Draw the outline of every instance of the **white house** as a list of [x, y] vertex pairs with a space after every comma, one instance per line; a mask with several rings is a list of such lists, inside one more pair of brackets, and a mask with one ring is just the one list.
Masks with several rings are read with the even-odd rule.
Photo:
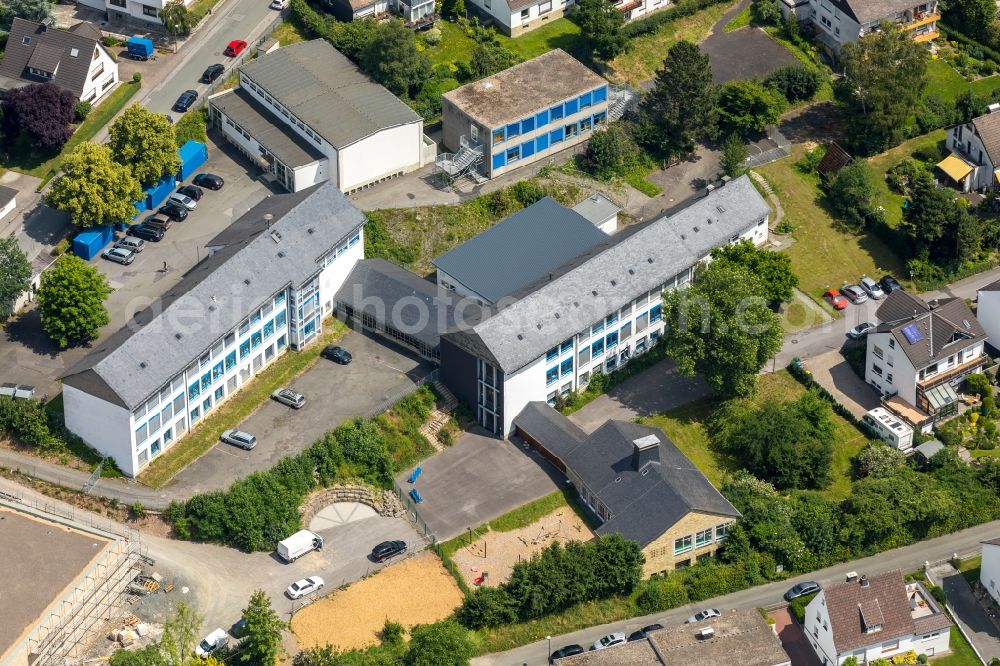
[[861, 664], [876, 659], [887, 659], [910, 652], [935, 656], [950, 651], [950, 633], [951, 621], [920, 582], [905, 583], [899, 570], [875, 576], [865, 576], [825, 588], [806, 606], [804, 628], [806, 637], [822, 664], [838, 666], [852, 656]]
[[991, 103], [988, 113], [961, 124], [948, 128], [946, 142], [950, 155], [936, 165], [963, 192], [988, 189], [996, 189], [1000, 183], [1000, 112], [1000, 105]]
[[977, 305], [976, 316], [987, 336], [989, 344], [995, 348], [1000, 344], [1000, 279], [979, 289], [977, 293]]
[[914, 0], [779, 0], [784, 18], [793, 16], [801, 22], [811, 23], [816, 29], [817, 39], [830, 54], [836, 56], [845, 43], [855, 41], [866, 34], [877, 29], [883, 20], [896, 24], [919, 42], [931, 41], [940, 34], [936, 24], [940, 17], [936, 0], [930, 0], [921, 3]]
[[101, 32], [90, 23], [80, 22], [68, 30], [55, 29], [46, 22], [38, 23], [14, 17], [3, 58], [0, 61], [0, 92], [33, 84], [51, 83], [69, 90], [81, 100], [96, 104], [118, 84], [118, 66], [101, 42]]
[[865, 380], [885, 396], [893, 396], [933, 419], [948, 415], [957, 411], [958, 397], [956, 390], [968, 374], [980, 372], [988, 359], [984, 352], [986, 333], [965, 302], [959, 298], [948, 298], [927, 302], [903, 290], [897, 290], [888, 295], [876, 312], [878, 327], [867, 336]]
[[239, 86], [209, 98], [208, 111], [212, 125], [221, 131], [228, 140], [289, 191], [295, 192], [331, 180], [344, 192], [352, 192], [417, 169], [434, 159], [436, 146], [423, 136], [423, 119], [383, 87], [373, 81], [323, 39], [285, 46], [239, 67]]
[[162, 22], [158, 15], [164, 6], [173, 2], [179, 2], [189, 9], [195, 0], [78, 0], [79, 4], [107, 12], [109, 20], [119, 22], [131, 22], [137, 25], [143, 25], [154, 24], [162, 27]]
[[302, 349], [320, 336], [323, 318], [333, 310], [333, 296], [363, 255], [365, 218], [333, 184], [325, 184], [306, 192], [268, 197], [209, 242], [206, 256], [165, 297], [129, 324], [96, 345], [94, 350], [62, 378], [66, 427], [111, 459], [131, 478], [289, 348]]
[[[515, 37], [540, 27], [565, 15], [575, 7], [575, 0], [471, 0], [468, 4], [470, 10], [488, 19], [492, 19], [494, 26], [501, 32], [511, 37]], [[626, 22], [634, 20], [673, 5], [670, 0], [610, 0], [615, 9], [623, 14]]]
[[1000, 538], [995, 538], [982, 542], [982, 556], [980, 574], [980, 584], [990, 595], [995, 603], [1000, 604]]

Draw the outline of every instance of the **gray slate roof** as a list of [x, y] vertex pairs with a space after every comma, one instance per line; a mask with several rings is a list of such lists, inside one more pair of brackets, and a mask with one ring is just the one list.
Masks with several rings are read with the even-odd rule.
[[318, 39], [290, 45], [259, 57], [240, 67], [241, 74], [255, 83], [337, 149], [354, 143], [383, 129], [421, 121], [421, 117], [386, 89], [372, 80], [325, 40]]
[[971, 122], [977, 134], [980, 138], [983, 144], [992, 165], [996, 168], [1000, 168], [1000, 111], [983, 115], [973, 119]]
[[[298, 193], [268, 197], [207, 244], [216, 251], [189, 271], [180, 284], [163, 297], [162, 314], [148, 311], [138, 316], [136, 326], [127, 325], [105, 340], [62, 379], [64, 383], [131, 410], [161, 388], [269, 298], [289, 286], [298, 287], [320, 271], [319, 260], [365, 222], [365, 218], [331, 182]], [[269, 213], [274, 216], [269, 227], [263, 216]]]
[[[892, 333], [898, 347], [905, 353], [914, 368], [919, 369], [968, 347], [977, 341], [987, 339], [987, 334], [964, 301], [959, 298], [940, 299], [929, 303], [903, 290], [897, 290], [888, 295], [875, 314], [880, 323], [876, 330], [880, 333]], [[915, 326], [920, 339], [912, 343], [906, 337], [903, 330], [911, 324]]]
[[605, 243], [572, 260], [559, 269], [553, 279], [525, 287], [523, 297], [470, 330], [446, 334], [456, 345], [510, 373], [523, 367], [551, 348], [637, 297], [693, 266], [716, 247], [727, 244], [733, 236], [743, 233], [770, 214], [770, 207], [753, 186], [747, 176], [742, 176], [685, 208], [647, 224], [630, 226], [614, 235]]
[[[14, 17], [3, 58], [0, 62], [0, 77], [30, 83], [51, 82], [71, 91], [78, 97], [83, 93], [95, 48], [103, 48], [94, 34], [97, 30], [79, 28], [69, 31], [45, 27], [41, 24]], [[28, 74], [27, 69], [29, 63], [38, 69], [57, 73], [53, 79], [41, 78]], [[76, 57], [69, 55], [74, 47], [79, 52]], [[25, 37], [29, 37], [29, 44], [22, 43]]]
[[1000, 291], [1000, 280], [997, 280], [979, 288], [977, 292], [991, 292]]
[[502, 298], [547, 275], [568, 261], [608, 239], [607, 235], [580, 214], [546, 196], [534, 204], [511, 215], [487, 230], [433, 260], [434, 265], [491, 303], [496, 303]]
[[944, 448], [944, 444], [940, 440], [934, 439], [925, 442], [915, 447], [914, 448], [914, 452], [921, 455], [928, 460]]
[[834, 5], [861, 24], [865, 24], [882, 19], [889, 19], [897, 13], [913, 8], [919, 4], [913, 0], [832, 0]]
[[581, 215], [593, 224], [600, 224], [618, 214], [623, 209], [599, 192], [595, 192], [571, 208]]
[[242, 89], [228, 91], [211, 99], [211, 104], [245, 130], [262, 146], [288, 167], [294, 168], [307, 165], [327, 158], [324, 154], [314, 145], [290, 129], [284, 121]]
[[543, 444], [548, 451], [558, 458], [562, 459], [574, 448], [587, 438], [587, 433], [569, 419], [550, 407], [544, 402], [534, 401], [527, 404], [514, 420], [514, 425], [532, 439]]

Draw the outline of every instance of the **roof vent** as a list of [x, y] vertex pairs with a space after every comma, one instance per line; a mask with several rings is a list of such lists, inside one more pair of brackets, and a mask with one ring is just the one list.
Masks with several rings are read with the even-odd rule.
[[79, 49], [73, 47], [70, 51], [70, 57], [74, 57], [75, 58], [79, 56]]
[[574, 301], [574, 307], [579, 307], [580, 305], [579, 301]]
[[713, 637], [715, 633], [713, 627], [704, 627], [696, 633], [696, 638], [700, 640], [707, 640]]
[[524, 338], [523, 334], [519, 333], [517, 335], [517, 339], [519, 340], [523, 340]]
[[250, 285], [251, 284], [251, 280], [249, 278], [245, 278], [244, 280], [244, 284], [246, 285]]
[[865, 588], [869, 587], [870, 583], [867, 575], [866, 574], [861, 576], [859, 581], [861, 587]]
[[209, 305], [209, 310], [213, 312], [216, 310], [216, 306], [214, 304], [210, 304], [212, 305]]
[[630, 275], [634, 275], [635, 273], [634, 269], [630, 268], [629, 270], [628, 268], [628, 272]]
[[313, 227], [309, 227], [307, 230], [307, 232], [311, 235], [315, 233], [315, 228]]
[[681, 234], [680, 236], [682, 240], [686, 240], [686, 236], [685, 234]]
[[708, 217], [707, 220], [707, 224], [710, 225], [713, 223], [713, 219], [710, 217]]
[[647, 260], [648, 263], [651, 264], [653, 263], [653, 259], [650, 257], [648, 257]]
[[537, 329], [541, 331], [542, 325], [541, 323], [537, 323], [536, 326]]
[[612, 286], [616, 286], [617, 285], [617, 281], [613, 279], [610, 282]]
[[554, 316], [556, 319], [560, 319], [561, 317], [560, 313], [558, 312], [557, 311], [554, 315]]
[[698, 233], [700, 229], [699, 228], [697, 225], [693, 227], [693, 231], [696, 233]]
[[280, 258], [284, 258], [285, 256], [285, 252], [283, 251], [278, 251], [277, 256]]
[[726, 209], [721, 205], [717, 205], [717, 209], [719, 212], [720, 213], [725, 213], [726, 211]]
[[592, 290], [592, 295], [596, 297], [598, 294], [597, 290]]
[[614, 482], [616, 483], [620, 483], [622, 479], [622, 477], [618, 476], [620, 477], [616, 477]]
[[175, 333], [175, 339], [179, 340], [182, 338], [182, 334], [178, 332], [179, 333]]
[[279, 243], [281, 241], [282, 237], [280, 233], [276, 231], [271, 231], [270, 236], [270, 237], [275, 243]]
[[144, 369], [147, 367], [147, 363], [145, 361], [141, 361], [139, 365], [141, 366], [139, 367]]

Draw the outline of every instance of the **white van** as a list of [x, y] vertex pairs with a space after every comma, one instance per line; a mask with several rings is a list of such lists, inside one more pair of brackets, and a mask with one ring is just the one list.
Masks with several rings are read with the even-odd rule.
[[910, 426], [903, 422], [901, 418], [882, 407], [877, 407], [867, 412], [862, 419], [863, 423], [873, 430], [879, 437], [898, 450], [908, 453], [913, 447], [913, 430]]
[[294, 561], [299, 557], [313, 550], [323, 549], [323, 538], [317, 534], [307, 530], [302, 530], [279, 542], [276, 549], [279, 556], [285, 561], [290, 563]]

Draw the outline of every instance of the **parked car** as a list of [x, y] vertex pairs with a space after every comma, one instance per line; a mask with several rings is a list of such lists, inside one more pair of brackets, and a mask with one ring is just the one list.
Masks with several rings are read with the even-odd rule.
[[333, 345], [328, 345], [321, 351], [321, 356], [342, 365], [347, 365], [353, 360], [352, 355], [346, 350], [339, 346]]
[[805, 581], [797, 584], [790, 588], [784, 595], [784, 599], [789, 602], [794, 599], [816, 593], [821, 590], [821, 586], [816, 581]]
[[182, 113], [186, 112], [197, 99], [199, 94], [194, 90], [185, 90], [178, 98], [171, 110]]
[[143, 224], [131, 225], [126, 232], [127, 235], [142, 239], [146, 241], [159, 242], [164, 237], [164, 231], [159, 228], [153, 227]]
[[713, 609], [709, 608], [699, 612], [687, 619], [686, 623], [694, 623], [701, 622], [708, 619], [719, 617], [721, 616], [721, 612], [717, 609]]
[[378, 562], [382, 562], [395, 556], [405, 553], [407, 549], [407, 545], [404, 541], [396, 540], [394, 541], [386, 541], [379, 544], [373, 548], [371, 555], [373, 561]]
[[196, 201], [200, 201], [204, 194], [204, 192], [201, 188], [194, 185], [181, 186], [176, 192]]
[[120, 239], [115, 242], [113, 247], [126, 249], [136, 253], [142, 252], [145, 247], [145, 241], [139, 238], [131, 237], [126, 236], [126, 237]]
[[166, 216], [175, 221], [184, 221], [188, 215], [188, 211], [184, 206], [170, 201], [158, 209], [158, 212]]
[[223, 65], [217, 63], [211, 65], [206, 69], [201, 77], [201, 82], [210, 84], [221, 76], [225, 69]]
[[102, 252], [101, 256], [105, 259], [124, 265], [129, 265], [134, 261], [135, 253], [128, 249], [116, 246], [107, 249]]
[[846, 309], [848, 306], [848, 300], [838, 292], [836, 290], [830, 289], [823, 294], [823, 298], [836, 310], [840, 311]]
[[867, 301], [868, 297], [862, 288], [858, 285], [854, 284], [844, 286], [841, 290], [841, 293], [850, 300], [853, 304], [860, 304]]
[[247, 46], [247, 42], [243, 40], [231, 40], [223, 52], [225, 56], [232, 57], [236, 57], [245, 50]]
[[584, 653], [583, 647], [577, 644], [572, 644], [563, 647], [552, 652], [549, 658], [549, 665], [553, 665], [556, 661], [565, 657], [576, 655]]
[[203, 659], [207, 658], [211, 653], [228, 644], [229, 636], [223, 629], [217, 628], [205, 637], [195, 648], [196, 655]]
[[220, 439], [224, 442], [244, 449], [248, 451], [253, 449], [257, 442], [256, 437], [248, 433], [233, 429], [229, 429], [223, 432]]
[[847, 333], [847, 337], [853, 340], [860, 340], [866, 336], [876, 328], [876, 324], [869, 322], [864, 322], [854, 327]]
[[290, 4], [290, 0], [273, 0], [270, 4], [270, 9], [282, 10], [287, 8]]
[[324, 587], [324, 582], [322, 578], [318, 576], [312, 576], [292, 583], [287, 589], [286, 592], [291, 599], [298, 599], [314, 592]]
[[894, 291], [903, 289], [902, 285], [893, 277], [890, 275], [885, 275], [880, 279], [880, 284], [883, 290], [887, 295]]
[[197, 186], [213, 190], [220, 190], [224, 185], [224, 180], [222, 177], [209, 173], [200, 173], [195, 176], [192, 182]]
[[155, 214], [146, 217], [143, 221], [144, 224], [150, 227], [162, 229], [165, 232], [169, 230], [173, 223], [169, 218], [163, 217]]
[[615, 632], [601, 638], [594, 642], [590, 649], [591, 651], [604, 649], [627, 642], [626, 635], [622, 632]]
[[868, 296], [875, 300], [879, 300], [885, 296], [885, 293], [882, 289], [879, 283], [866, 276], [861, 278], [860, 283], [861, 288], [866, 292]]
[[272, 393], [272, 398], [276, 401], [295, 409], [301, 409], [305, 404], [305, 397], [301, 394], [288, 388], [282, 388]]
[[648, 633], [657, 630], [664, 628], [661, 624], [656, 623], [644, 627], [634, 632], [628, 636], [628, 642], [631, 642], [645, 639]]
[[229, 632], [232, 637], [237, 639], [245, 637], [247, 634], [246, 620], [242, 618], [232, 625]]
[[193, 210], [197, 208], [197, 203], [194, 199], [179, 192], [173, 192], [167, 199], [168, 202], [175, 203], [184, 207], [189, 210]]

